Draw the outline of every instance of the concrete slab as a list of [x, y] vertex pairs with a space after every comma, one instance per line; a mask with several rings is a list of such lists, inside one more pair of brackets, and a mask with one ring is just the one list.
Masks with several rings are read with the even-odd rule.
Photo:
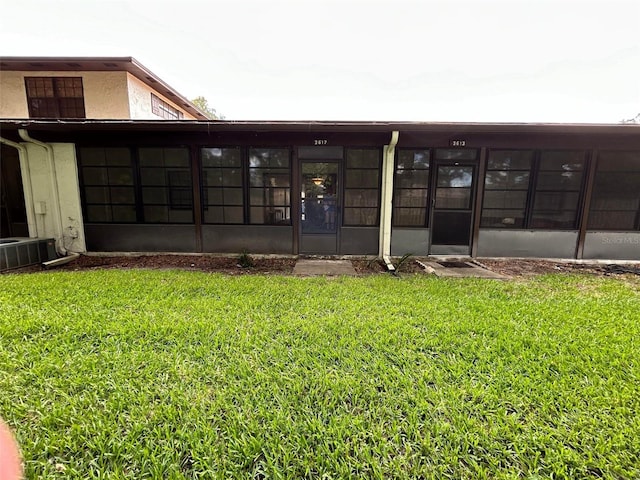
[[307, 276], [339, 276], [343, 275], [350, 276], [357, 276], [356, 272], [351, 262], [347, 260], [332, 260], [320, 259], [316, 260], [306, 259], [299, 259], [296, 263], [293, 271], [294, 275]]
[[423, 259], [418, 262], [423, 265], [427, 272], [432, 273], [439, 277], [458, 278], [462, 278], [471, 277], [493, 279], [505, 280], [510, 277], [499, 274], [483, 267], [472, 260], [466, 259], [454, 259], [448, 258], [440, 260], [428, 259]]

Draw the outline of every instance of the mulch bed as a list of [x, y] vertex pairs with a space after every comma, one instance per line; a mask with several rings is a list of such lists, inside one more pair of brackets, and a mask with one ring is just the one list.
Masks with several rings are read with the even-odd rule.
[[[216, 272], [232, 275], [255, 274], [292, 274], [296, 261], [295, 257], [247, 257], [251, 265], [241, 265], [241, 259], [237, 257], [198, 255], [160, 255], [104, 256], [83, 255], [75, 261], [55, 268], [57, 270], [78, 271], [82, 270], [138, 268], [143, 269], [180, 269], [207, 272]], [[582, 273], [603, 276], [609, 276], [625, 274], [640, 275], [640, 265], [588, 264], [567, 263], [542, 260], [529, 260], [509, 259], [505, 260], [485, 259], [476, 259], [477, 263], [497, 273], [511, 277], [524, 277], [552, 273]], [[374, 258], [368, 259], [352, 259], [356, 272], [361, 275], [385, 274], [387, 270], [383, 262]], [[398, 273], [403, 274], [426, 273], [421, 265], [414, 259], [407, 259], [400, 267]], [[41, 265], [11, 270], [5, 273], [31, 273], [45, 270]]]

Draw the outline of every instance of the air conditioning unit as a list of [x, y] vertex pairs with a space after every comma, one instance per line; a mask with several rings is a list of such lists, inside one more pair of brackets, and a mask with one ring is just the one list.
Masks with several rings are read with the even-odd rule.
[[8, 238], [4, 239], [0, 239], [0, 271], [23, 267], [48, 261], [57, 258], [54, 239], [31, 239]]

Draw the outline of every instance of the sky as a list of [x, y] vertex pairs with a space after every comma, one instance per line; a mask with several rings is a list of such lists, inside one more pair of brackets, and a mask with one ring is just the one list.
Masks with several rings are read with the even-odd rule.
[[189, 99], [201, 96], [229, 120], [323, 120], [616, 123], [640, 113], [640, 1], [636, 0], [438, 0], [302, 0], [292, 1], [252, 0], [120, 0], [0, 0], [0, 56], [132, 56]]

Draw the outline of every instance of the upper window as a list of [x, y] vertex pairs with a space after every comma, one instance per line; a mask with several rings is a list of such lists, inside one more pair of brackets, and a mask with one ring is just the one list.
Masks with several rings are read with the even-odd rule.
[[380, 149], [355, 149], [349, 148], [346, 155], [344, 226], [373, 226], [378, 225], [380, 196], [380, 176], [381, 154]]
[[232, 148], [201, 148], [202, 168], [204, 223], [232, 224], [244, 224], [242, 159], [240, 147]]
[[151, 97], [152, 113], [156, 115], [165, 119], [173, 120], [182, 119], [184, 113], [169, 104], [151, 92]]
[[588, 228], [592, 230], [613, 230], [630, 231], [640, 229], [640, 151], [634, 152], [600, 152], [598, 162], [589, 213]]
[[486, 174], [481, 226], [488, 228], [575, 229], [577, 226], [584, 172], [585, 158], [584, 151], [540, 151], [493, 150], [489, 155]]
[[421, 149], [400, 149], [397, 154], [393, 208], [393, 226], [412, 227], [424, 227], [427, 223], [427, 205], [429, 181], [430, 151]]
[[288, 148], [251, 148], [249, 152], [249, 223], [254, 224], [291, 225], [290, 169], [290, 153]]
[[82, 77], [25, 77], [25, 82], [29, 115], [33, 118], [86, 118], [85, 111]]

